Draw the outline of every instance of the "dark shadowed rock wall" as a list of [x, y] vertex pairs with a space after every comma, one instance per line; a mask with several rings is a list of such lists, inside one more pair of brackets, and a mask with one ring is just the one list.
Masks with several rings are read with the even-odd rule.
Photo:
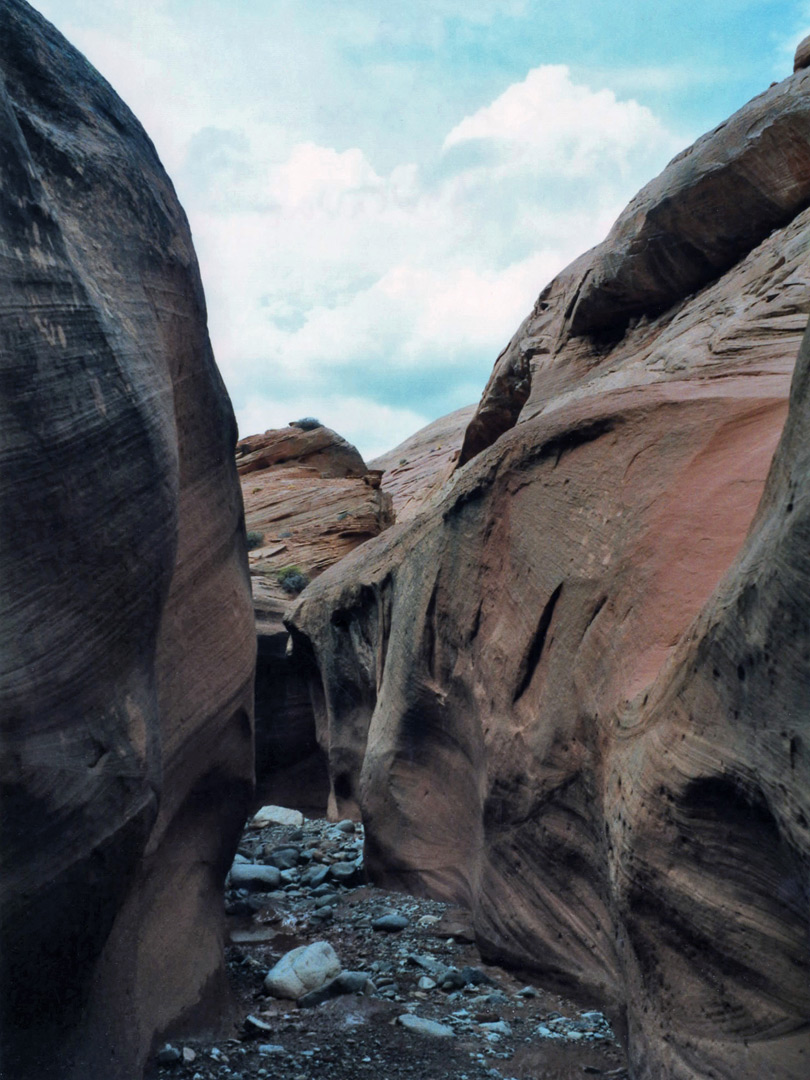
[[[810, 72], [802, 68], [680, 157], [631, 204], [603, 245], [581, 258], [547, 287], [502, 357], [467, 433], [460, 466], [435, 504], [352, 554], [310, 586], [290, 616], [296, 646], [317, 668], [318, 737], [328, 757], [336, 811], [360, 805], [366, 825], [366, 861], [377, 880], [468, 903], [483, 952], [609, 1008], [626, 1034], [635, 1080], [804, 1079], [810, 1067], [810, 707], [810, 623], [808, 619], [808, 343], [803, 346], [788, 407], [791, 377], [810, 308], [810, 192], [806, 165]], [[741, 206], [752, 219], [740, 230]]]
[[242, 524], [242, 506], [233, 457], [235, 423], [208, 342], [204, 299], [187, 223], [148, 137], [108, 85], [54, 29], [21, 0], [6, 0], [0, 9], [0, 380], [0, 543], [2, 726], [2, 1015], [4, 1076], [135, 1077], [154, 1038], [180, 1021], [198, 1021], [214, 1002], [221, 1013], [221, 887], [251, 795], [253, 627]]

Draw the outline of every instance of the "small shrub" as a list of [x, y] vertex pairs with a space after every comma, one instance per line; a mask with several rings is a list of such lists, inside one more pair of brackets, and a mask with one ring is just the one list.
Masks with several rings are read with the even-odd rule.
[[277, 571], [277, 578], [283, 590], [291, 594], [300, 593], [309, 583], [309, 577], [297, 566], [288, 566]]
[[305, 431], [312, 430], [323, 426], [321, 422], [316, 418], [312, 417], [305, 417], [298, 420], [291, 422], [289, 426], [295, 426]]
[[259, 531], [251, 530], [246, 533], [247, 547], [249, 551], [260, 547], [264, 544], [264, 534]]

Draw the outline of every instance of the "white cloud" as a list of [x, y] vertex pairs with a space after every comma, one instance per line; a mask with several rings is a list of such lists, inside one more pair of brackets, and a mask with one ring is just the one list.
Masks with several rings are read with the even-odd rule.
[[810, 3], [804, 2], [798, 5], [795, 20], [789, 32], [781, 37], [778, 46], [774, 68], [775, 78], [782, 79], [792, 72], [794, 55], [798, 44], [810, 34]]
[[508, 149], [498, 172], [502, 173], [520, 163], [537, 174], [552, 173], [566, 177], [592, 176], [595, 168], [612, 167], [624, 172], [650, 149], [655, 153], [672, 137], [647, 108], [633, 100], [618, 101], [612, 90], [594, 90], [573, 82], [566, 65], [548, 65], [531, 70], [523, 82], [512, 85], [490, 105], [463, 119], [447, 136], [444, 142], [445, 150], [475, 140], [490, 140]]
[[[383, 438], [389, 448], [420, 424], [479, 395], [498, 353], [549, 279], [570, 260], [601, 239], [627, 201], [681, 146], [649, 109], [610, 90], [593, 90], [560, 64], [538, 66], [482, 107], [440, 123], [435, 105], [441, 87], [423, 98], [404, 67], [352, 67], [351, 53], [381, 43], [430, 49], [447, 38], [449, 19], [484, 27], [530, 11], [528, 0], [417, 0], [397, 13], [361, 0], [335, 14], [329, 5], [241, 5], [232, 18], [176, 0], [145, 0], [135, 7], [122, 0], [41, 0], [45, 15], [63, 12], [62, 28], [113, 83], [152, 136], [189, 216], [206, 292], [212, 342], [245, 434], [309, 413], [327, 413], [333, 399], [335, 420], [320, 416], [370, 455], [369, 440]], [[401, 151], [400, 123], [407, 125], [409, 151]], [[419, 104], [407, 109], [398, 95], [412, 93]], [[413, 137], [419, 123], [428, 136]], [[364, 420], [383, 417], [377, 428]]]
[[351, 371], [355, 386], [363, 381], [357, 372], [372, 369], [377, 388], [388, 375], [402, 391], [402, 372], [414, 375], [413, 399], [402, 403], [414, 414], [426, 376], [469, 386], [471, 368], [483, 387], [493, 360], [548, 280], [576, 255], [601, 239], [628, 198], [680, 147], [672, 135], [644, 106], [573, 82], [567, 67], [540, 67], [449, 131], [439, 157], [425, 164], [404, 163], [381, 176], [357, 147], [341, 151], [307, 142], [294, 145], [284, 161], [272, 161], [248, 127], [209, 138], [208, 188], [190, 210], [208, 296], [212, 332], [219, 363], [241, 409], [242, 428], [257, 411], [241, 408], [274, 379], [308, 386], [310, 394], [321, 394]]

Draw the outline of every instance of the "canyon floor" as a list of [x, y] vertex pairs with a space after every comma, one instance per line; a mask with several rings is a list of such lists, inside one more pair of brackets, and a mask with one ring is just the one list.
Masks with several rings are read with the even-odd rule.
[[[577, 1005], [500, 968], [484, 964], [474, 943], [468, 913], [439, 902], [376, 888], [362, 881], [362, 825], [305, 818], [300, 822], [246, 828], [237, 858], [242, 867], [281, 865], [279, 887], [267, 892], [255, 888], [229, 888], [226, 897], [230, 938], [228, 965], [235, 1005], [235, 1024], [231, 1039], [179, 1041], [161, 1047], [146, 1073], [148, 1080], [313, 1080], [327, 1076], [332, 1080], [396, 1080], [403, 1078], [566, 1080], [589, 1075], [620, 1079], [627, 1076], [623, 1052], [596, 1006]], [[289, 950], [318, 941], [330, 942], [346, 971], [366, 972], [372, 984], [362, 993], [342, 994], [308, 1008], [270, 996], [262, 986], [266, 973]], [[407, 1029], [400, 1018], [409, 1015], [443, 1025], [444, 1036]], [[397, 915], [402, 929], [374, 929], [374, 923], [385, 915]]]

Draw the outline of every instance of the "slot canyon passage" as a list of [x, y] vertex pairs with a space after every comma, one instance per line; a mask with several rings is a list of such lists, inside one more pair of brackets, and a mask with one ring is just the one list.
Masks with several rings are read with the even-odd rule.
[[500, 357], [478, 403], [440, 420], [368, 466], [346, 441], [313, 420], [240, 440], [209, 343], [203, 290], [185, 216], [144, 129], [87, 61], [23, 0], [3, 0], [0, 10], [2, 453], [2, 808], [1, 1069], [4, 1080], [428, 1077], [805, 1080], [810, 1073], [810, 487], [810, 42], [798, 46], [794, 69], [677, 157], [631, 201], [604, 241], [548, 283]]

